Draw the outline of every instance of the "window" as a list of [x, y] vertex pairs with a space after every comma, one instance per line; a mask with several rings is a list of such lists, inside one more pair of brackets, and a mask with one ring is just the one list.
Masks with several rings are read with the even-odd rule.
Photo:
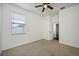
[[12, 14], [12, 33], [15, 33], [13, 34], [18, 33], [24, 33], [25, 23], [25, 16], [17, 14]]

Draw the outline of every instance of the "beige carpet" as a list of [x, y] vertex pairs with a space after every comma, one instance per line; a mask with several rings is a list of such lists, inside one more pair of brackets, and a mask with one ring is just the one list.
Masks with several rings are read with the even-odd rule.
[[77, 48], [76, 48], [69, 46], [58, 43], [58, 41], [56, 40], [43, 40], [45, 39], [41, 40], [31, 43], [27, 44], [17, 47], [10, 49], [7, 50], [2, 52], [2, 55], [5, 56], [79, 56], [79, 49]]

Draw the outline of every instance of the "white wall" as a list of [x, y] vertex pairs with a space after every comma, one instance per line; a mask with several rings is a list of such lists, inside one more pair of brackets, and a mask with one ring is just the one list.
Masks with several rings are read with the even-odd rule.
[[50, 40], [51, 39], [50, 36], [50, 16], [47, 16], [43, 18], [45, 19], [41, 22], [43, 22], [42, 29], [43, 39]]
[[54, 31], [55, 27], [54, 29], [54, 24], [58, 24], [59, 22], [59, 15], [54, 15], [56, 16], [51, 17], [51, 37], [53, 38], [55, 34], [55, 29]]
[[54, 23], [58, 24], [59, 22], [59, 15], [54, 15], [56, 16], [51, 17], [53, 25]]
[[43, 17], [46, 18], [42, 21], [43, 23], [42, 27], [44, 27], [42, 29], [43, 33], [42, 31], [43, 37], [43, 38], [49, 40], [53, 39], [54, 32], [53, 31], [53, 24], [56, 24], [54, 23], [58, 24], [59, 22], [59, 16], [57, 15], [52, 17], [48, 15], [49, 16]]
[[[42, 31], [43, 22], [42, 22], [44, 18], [41, 17], [26, 10], [20, 8], [12, 5], [10, 4], [4, 4], [3, 7], [3, 15], [2, 28], [3, 26], [2, 31], [2, 50], [4, 50], [18, 46], [24, 44], [38, 40], [42, 39], [43, 38]], [[11, 13], [12, 13], [15, 12], [22, 14], [26, 16], [26, 22], [25, 31], [26, 29], [25, 34], [18, 34], [12, 35], [11, 30]]]
[[0, 55], [1, 53], [1, 3], [0, 5]]
[[59, 30], [60, 34], [59, 32], [60, 43], [66, 44], [71, 46], [78, 47], [79, 49], [79, 5], [75, 5], [77, 6], [73, 6], [64, 10], [60, 11], [59, 16]]

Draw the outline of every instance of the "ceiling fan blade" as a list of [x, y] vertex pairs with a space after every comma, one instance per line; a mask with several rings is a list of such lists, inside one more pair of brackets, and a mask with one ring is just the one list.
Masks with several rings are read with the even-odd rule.
[[52, 9], [54, 8], [48, 5], [47, 6], [48, 8]]
[[39, 5], [34, 7], [37, 7], [35, 8], [40, 7], [44, 5]]
[[44, 9], [43, 7], [42, 12], [44, 12], [45, 8]]

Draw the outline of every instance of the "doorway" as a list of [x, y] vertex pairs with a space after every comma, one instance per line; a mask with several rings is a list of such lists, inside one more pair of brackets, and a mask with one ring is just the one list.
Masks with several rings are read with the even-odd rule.
[[59, 40], [59, 24], [54, 24], [53, 29], [54, 27], [53, 31], [54, 29], [54, 38], [55, 40]]

